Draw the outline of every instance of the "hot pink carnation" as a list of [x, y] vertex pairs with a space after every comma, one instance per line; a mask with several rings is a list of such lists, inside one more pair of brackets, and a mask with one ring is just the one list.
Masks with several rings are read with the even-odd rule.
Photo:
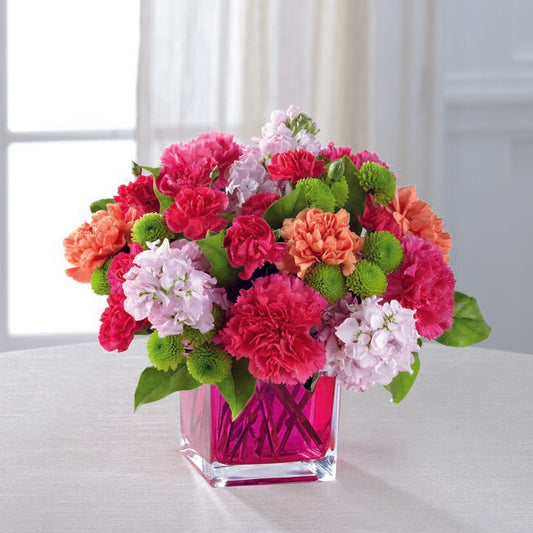
[[122, 286], [125, 280], [124, 276], [129, 270], [132, 267], [135, 256], [144, 250], [139, 243], [131, 243], [129, 253], [123, 252], [118, 253], [112, 260], [108, 270], [108, 280], [112, 290], [118, 291], [123, 293]]
[[241, 215], [253, 215], [262, 216], [270, 205], [279, 199], [280, 199], [280, 195], [273, 193], [259, 193], [253, 195], [244, 202], [241, 208]]
[[169, 228], [174, 232], [179, 233], [183, 233], [185, 237], [195, 240], [204, 238], [208, 230], [217, 231], [222, 229], [227, 225], [228, 221], [219, 216], [226, 208], [228, 204], [228, 198], [223, 192], [214, 190], [206, 187], [198, 187], [193, 189], [185, 188], [180, 191], [176, 196], [175, 200], [171, 205], [164, 213], [164, 217]]
[[355, 166], [359, 168], [366, 162], [372, 162], [377, 163], [387, 168], [389, 168], [386, 163], [381, 160], [376, 153], [374, 153], [364, 150], [358, 153], [354, 154], [350, 147], [336, 146], [332, 140], [327, 146], [320, 151], [320, 155], [326, 157], [332, 161], [339, 159], [346, 155], [353, 162]]
[[366, 200], [366, 206], [363, 216], [359, 216], [359, 220], [362, 226], [369, 231], [388, 231], [394, 235], [400, 240], [403, 236], [402, 229], [390, 211], [384, 207], [379, 205], [373, 200], [372, 195], [367, 195]]
[[138, 219], [146, 213], [154, 212], [158, 213], [160, 209], [160, 205], [157, 197], [153, 189], [153, 175], [139, 175], [136, 179], [126, 185], [122, 185], [118, 188], [117, 195], [113, 197], [114, 201], [126, 208], [133, 207], [136, 209], [136, 215]]
[[235, 305], [231, 308], [227, 325], [218, 336], [227, 351], [239, 359], [245, 357], [250, 359], [249, 370], [256, 378], [273, 383], [285, 383], [292, 384], [305, 382], [313, 373], [322, 369], [325, 363], [325, 346], [310, 335], [310, 328], [321, 323], [321, 313], [327, 306], [326, 300], [296, 277], [284, 274], [274, 274], [269, 276], [256, 279], [250, 289], [241, 291]]
[[404, 254], [403, 262], [400, 268], [388, 276], [388, 288], [382, 300], [389, 302], [393, 300], [399, 301], [402, 307], [415, 310], [417, 330], [420, 335], [429, 339], [434, 339], [438, 337], [452, 326], [454, 306], [453, 296], [455, 284], [455, 278], [438, 248], [423, 238], [408, 236], [403, 238], [402, 243]]
[[229, 263], [235, 267], [244, 266], [244, 270], [238, 275], [245, 280], [250, 279], [256, 269], [261, 268], [267, 260], [273, 263], [282, 260], [285, 252], [286, 245], [282, 243], [277, 244], [272, 230], [265, 220], [255, 215], [244, 215], [234, 219], [232, 227], [228, 229], [222, 245], [227, 249]]
[[325, 172], [325, 166], [324, 161], [316, 159], [315, 155], [305, 150], [298, 149], [287, 152], [279, 153], [274, 154], [272, 158], [271, 163], [267, 168], [271, 175], [272, 181], [289, 180], [294, 184], [302, 178], [313, 177], [317, 177], [321, 175]]
[[118, 290], [113, 289], [107, 300], [108, 306], [104, 311], [100, 318], [101, 324], [99, 332], [99, 343], [105, 350], [110, 351], [116, 350], [120, 352], [126, 351], [133, 340], [135, 332], [149, 326], [148, 320], [137, 321], [124, 310], [124, 302], [125, 298], [121, 287], [119, 285]]
[[161, 171], [156, 181], [158, 190], [173, 197], [184, 187], [208, 187], [212, 181], [210, 175], [214, 168], [218, 167], [219, 177], [215, 184], [215, 188], [222, 189], [227, 186], [226, 173], [231, 164], [239, 158], [242, 152], [241, 148], [234, 140], [233, 135], [219, 132], [207, 132], [186, 143], [174, 144], [164, 149], [161, 159]]

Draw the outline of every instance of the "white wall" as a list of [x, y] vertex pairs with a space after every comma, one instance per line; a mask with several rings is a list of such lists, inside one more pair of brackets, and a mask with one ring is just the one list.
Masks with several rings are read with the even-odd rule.
[[527, 316], [533, 293], [530, 276], [533, 262], [533, 71], [533, 2], [526, 0], [377, 0], [376, 149], [395, 171], [401, 184], [415, 183], [421, 197], [432, 204], [452, 235], [451, 265], [456, 275], [458, 289], [475, 296], [494, 333], [484, 346], [531, 353]]
[[443, 147], [440, 179], [442, 196], [439, 200], [442, 213], [454, 238], [452, 265], [457, 274], [458, 286], [476, 295], [493, 331], [487, 346], [532, 353], [528, 315], [533, 294], [531, 279], [533, 259], [533, 111], [533, 2], [526, 0], [449, 0], [444, 3], [444, 53], [443, 57], [444, 77]]

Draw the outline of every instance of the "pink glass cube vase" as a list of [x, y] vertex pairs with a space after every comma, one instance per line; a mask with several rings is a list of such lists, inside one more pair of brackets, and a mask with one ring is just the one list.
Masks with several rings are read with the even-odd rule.
[[180, 392], [181, 445], [182, 453], [212, 486], [223, 486], [308, 481], [326, 481], [335, 479], [340, 390], [335, 378], [322, 376], [311, 393], [301, 385], [276, 385], [258, 381], [255, 393], [237, 418], [233, 421], [229, 406], [215, 385], [206, 385], [194, 390]]

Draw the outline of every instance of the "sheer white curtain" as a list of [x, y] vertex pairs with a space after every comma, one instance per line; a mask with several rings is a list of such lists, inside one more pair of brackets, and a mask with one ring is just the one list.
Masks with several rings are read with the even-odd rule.
[[238, 141], [247, 142], [256, 135], [272, 110], [298, 104], [322, 127], [322, 138], [357, 147], [373, 145], [374, 43], [372, 0], [141, 0], [141, 47], [138, 88], [138, 159], [147, 164], [156, 162], [162, 148], [169, 143], [189, 138], [204, 130], [213, 129], [235, 132]]

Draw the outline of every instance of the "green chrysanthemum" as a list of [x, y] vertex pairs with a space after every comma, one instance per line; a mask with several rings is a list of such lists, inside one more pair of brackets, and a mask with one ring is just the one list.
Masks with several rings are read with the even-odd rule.
[[322, 181], [316, 178], [305, 178], [298, 181], [296, 185], [296, 189], [302, 189], [304, 193], [306, 202], [309, 207], [319, 208], [325, 212], [333, 212], [336, 204], [335, 198], [329, 187]]
[[383, 271], [387, 275], [397, 269], [401, 264], [403, 257], [403, 250], [400, 241], [391, 233], [387, 231], [378, 231], [380, 232], [371, 233], [366, 236], [364, 240], [363, 251], [363, 257], [379, 266]]
[[215, 304], [213, 304], [212, 311], [211, 310], [214, 320], [214, 330], [216, 331], [220, 329], [224, 324], [225, 318], [225, 312], [219, 305]]
[[132, 241], [139, 243], [145, 247], [147, 242], [153, 242], [158, 240], [162, 240], [166, 238], [172, 238], [173, 234], [169, 229], [162, 214], [157, 213], [147, 213], [137, 220], [134, 225], [132, 231]]
[[163, 338], [159, 337], [158, 332], [154, 331], [150, 336], [148, 340], [147, 347], [149, 359], [156, 368], [160, 370], [166, 371], [170, 369], [176, 369], [179, 363], [184, 363], [185, 359], [183, 355], [184, 350], [183, 335], [169, 335]]
[[396, 181], [391, 171], [378, 163], [370, 162], [364, 162], [360, 169], [360, 184], [364, 191], [373, 193], [375, 201], [382, 205], [387, 205], [394, 197], [396, 186]]
[[184, 325], [183, 334], [188, 344], [196, 346], [200, 346], [212, 341], [214, 334], [222, 327], [225, 318], [225, 314], [222, 308], [214, 303], [212, 310], [212, 314], [214, 319], [214, 328], [205, 333], [201, 333], [199, 330], [187, 325]]
[[94, 271], [91, 277], [91, 287], [94, 293], [98, 295], [110, 295], [110, 286], [107, 275], [112, 258], [109, 258], [101, 267]]
[[336, 207], [338, 209], [344, 207], [349, 195], [349, 189], [345, 178], [343, 177], [340, 181], [334, 182], [331, 186], [331, 191], [335, 199]]
[[231, 373], [232, 357], [218, 345], [211, 343], [207, 343], [192, 350], [187, 358], [187, 367], [190, 373], [195, 379], [201, 383], [216, 383], [222, 381]]
[[383, 271], [375, 264], [367, 260], [362, 259], [356, 262], [354, 272], [346, 278], [346, 284], [348, 289], [353, 293], [361, 298], [366, 298], [375, 295], [381, 295], [385, 293], [387, 286], [387, 279]]
[[200, 346], [209, 342], [211, 342], [214, 334], [214, 329], [209, 331], [206, 333], [201, 333], [199, 330], [187, 325], [183, 325], [183, 335], [186, 340], [188, 345]]
[[317, 263], [307, 270], [305, 277], [305, 283], [310, 286], [316, 291], [327, 299], [331, 305], [346, 295], [346, 289], [345, 278], [339, 265], [334, 265], [323, 263]]

